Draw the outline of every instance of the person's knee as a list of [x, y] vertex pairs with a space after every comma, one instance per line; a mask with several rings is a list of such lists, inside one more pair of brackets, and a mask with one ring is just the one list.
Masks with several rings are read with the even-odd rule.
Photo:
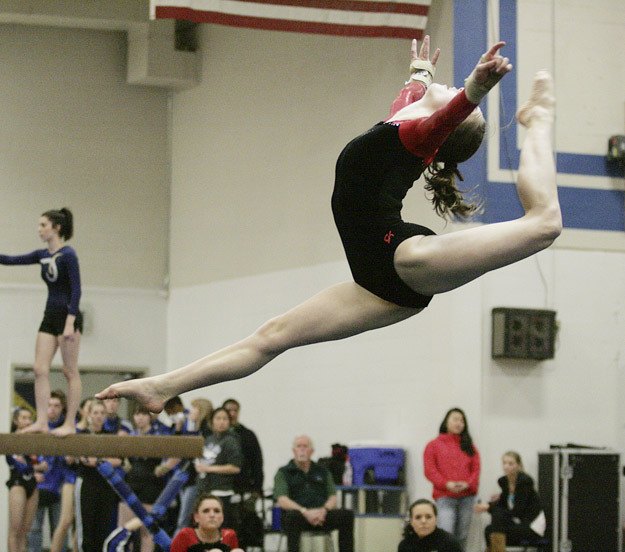
[[35, 360], [33, 367], [33, 371], [36, 378], [48, 378], [49, 374], [50, 367], [48, 363], [40, 360]]
[[63, 365], [62, 371], [66, 379], [70, 380], [73, 379], [80, 379], [80, 376], [77, 365], [71, 366]]
[[426, 295], [431, 295], [440, 292], [440, 267], [441, 251], [438, 243], [431, 239], [414, 241], [407, 240], [401, 244], [396, 253], [394, 260], [395, 269], [400, 278], [416, 292]]
[[418, 236], [405, 241], [397, 248], [394, 259], [395, 268], [399, 271], [425, 271], [432, 265], [432, 259], [433, 245], [431, 240], [424, 240], [422, 236]]
[[255, 332], [252, 337], [254, 345], [262, 355], [274, 357], [289, 349], [288, 327], [284, 316], [279, 316], [269, 320], [259, 328]]

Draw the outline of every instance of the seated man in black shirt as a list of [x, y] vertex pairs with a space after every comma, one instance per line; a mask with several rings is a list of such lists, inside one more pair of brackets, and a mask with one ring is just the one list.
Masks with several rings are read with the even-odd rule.
[[295, 438], [293, 445], [294, 458], [285, 466], [281, 467], [276, 474], [274, 481], [274, 498], [277, 504], [282, 510], [282, 527], [287, 537], [289, 552], [298, 552], [301, 531], [328, 530], [339, 529], [339, 552], [353, 552], [354, 515], [352, 511], [336, 509], [337, 501], [335, 486], [330, 472], [324, 467], [310, 460], [314, 451], [312, 440], [307, 436], [303, 435]]

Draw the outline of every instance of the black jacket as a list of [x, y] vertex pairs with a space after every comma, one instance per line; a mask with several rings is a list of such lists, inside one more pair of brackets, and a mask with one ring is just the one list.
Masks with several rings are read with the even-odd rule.
[[527, 526], [539, 515], [542, 510], [542, 506], [537, 492], [534, 487], [534, 482], [532, 478], [524, 472], [520, 472], [517, 476], [516, 486], [514, 494], [514, 504], [511, 510], [508, 507], [508, 498], [510, 494], [508, 478], [505, 475], [498, 479], [498, 483], [502, 491], [498, 501], [490, 504], [489, 510], [492, 511], [495, 507], [508, 513], [511, 517], [519, 519], [523, 525]]
[[398, 545], [398, 552], [461, 552], [462, 550], [458, 541], [449, 533], [437, 527], [433, 532], [425, 537], [420, 538], [413, 532], [404, 538]]

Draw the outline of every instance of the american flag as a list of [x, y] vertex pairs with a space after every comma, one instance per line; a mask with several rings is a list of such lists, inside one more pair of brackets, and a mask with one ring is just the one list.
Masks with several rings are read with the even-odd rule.
[[261, 29], [347, 36], [419, 39], [423, 36], [431, 0], [378, 1], [374, 0], [150, 0], [151, 14], [152, 19], [175, 19]]

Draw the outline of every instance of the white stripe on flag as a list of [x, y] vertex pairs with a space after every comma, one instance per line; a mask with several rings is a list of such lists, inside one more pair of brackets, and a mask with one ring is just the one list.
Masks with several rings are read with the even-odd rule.
[[[250, 2], [230, 0], [151, 0], [151, 17], [155, 17], [156, 6], [163, 6], [181, 8], [187, 8], [202, 12], [214, 12], [237, 16], [330, 24], [358, 26], [379, 26], [400, 27], [414, 29], [423, 29], [427, 21], [427, 16], [414, 15], [387, 11], [369, 11], [326, 9], [265, 3]], [[423, 5], [428, 6], [431, 0], [403, 0], [401, 4]], [[392, 2], [384, 2], [383, 4], [392, 4]]]

